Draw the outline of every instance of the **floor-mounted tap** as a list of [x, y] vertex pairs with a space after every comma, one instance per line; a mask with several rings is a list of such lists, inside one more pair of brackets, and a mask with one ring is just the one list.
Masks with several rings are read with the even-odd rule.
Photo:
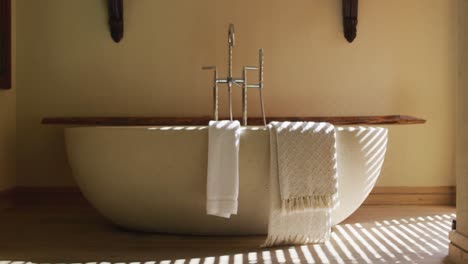
[[[225, 78], [218, 78], [217, 70], [217, 66], [205, 66], [201, 68], [204, 70], [214, 70], [213, 101], [213, 115], [215, 120], [218, 120], [218, 84], [227, 84], [228, 90], [229, 110], [230, 120], [233, 120], [232, 105], [232, 88], [234, 84], [242, 88], [242, 123], [245, 127], [247, 124], [247, 88], [255, 88], [259, 89], [262, 115], [264, 125], [266, 125], [266, 120], [264, 108], [263, 96], [262, 92], [263, 88], [263, 49], [259, 49], [259, 67], [247, 66], [243, 66], [243, 74], [242, 78], [234, 78], [232, 74], [232, 60], [233, 48], [235, 44], [235, 32], [234, 25], [230, 23], [228, 33], [228, 76]], [[250, 70], [259, 70], [259, 81], [255, 84], [249, 84], [247, 81], [247, 72]]]

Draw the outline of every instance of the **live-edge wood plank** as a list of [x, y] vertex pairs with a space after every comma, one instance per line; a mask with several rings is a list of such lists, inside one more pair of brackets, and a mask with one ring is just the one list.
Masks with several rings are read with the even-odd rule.
[[[53, 125], [68, 125], [91, 126], [206, 126], [212, 118], [207, 116], [203, 117], [125, 117], [47, 117], [42, 119], [42, 124]], [[416, 117], [401, 115], [388, 115], [386, 116], [331, 116], [327, 117], [323, 116], [319, 117], [271, 117], [267, 118], [267, 123], [273, 121], [303, 121], [328, 122], [337, 125], [397, 125], [424, 124], [426, 120]], [[252, 117], [248, 119], [248, 125], [255, 125], [253, 126], [263, 125], [263, 119], [259, 117]], [[235, 118], [237, 121], [241, 118]]]

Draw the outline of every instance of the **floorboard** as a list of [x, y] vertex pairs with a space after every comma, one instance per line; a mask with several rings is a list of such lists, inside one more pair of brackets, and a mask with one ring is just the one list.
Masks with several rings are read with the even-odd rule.
[[451, 222], [455, 215], [455, 208], [450, 206], [363, 206], [343, 223], [335, 227], [330, 241], [322, 245], [313, 245], [264, 249], [258, 248], [265, 238], [261, 236], [227, 237], [204, 237], [156, 234], [133, 232], [121, 229], [111, 224], [91, 208], [79, 206], [73, 207], [59, 206], [61, 207], [25, 207], [13, 208], [0, 213], [0, 264], [5, 264], [15, 261], [48, 262], [76, 262], [80, 263], [101, 262], [180, 264], [249, 263], [444, 263], [448, 248], [448, 233], [451, 227]]

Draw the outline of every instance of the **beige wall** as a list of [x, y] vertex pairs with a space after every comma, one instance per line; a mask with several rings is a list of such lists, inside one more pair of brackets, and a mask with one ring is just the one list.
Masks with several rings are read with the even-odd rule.
[[[435, 186], [454, 185], [454, 100], [456, 76], [456, 17], [455, 0], [424, 0], [360, 1], [358, 37], [353, 44], [348, 44], [342, 36], [340, 0], [302, 0], [292, 1], [270, 0], [247, 1], [191, 0], [157, 1], [149, 0], [125, 1], [125, 35], [121, 44], [113, 44], [108, 32], [105, 1], [87, 0], [18, 0], [18, 112], [18, 184], [32, 186], [69, 185], [74, 183], [65, 158], [62, 129], [42, 126], [38, 123], [45, 116], [148, 115], [159, 116], [209, 116], [211, 108], [210, 74], [199, 70], [202, 65], [217, 64], [225, 72], [227, 27], [229, 22], [236, 23], [237, 43], [234, 53], [234, 73], [239, 74], [242, 65], [257, 63], [257, 48], [265, 48], [265, 95], [267, 115], [278, 116], [410, 114], [428, 119], [427, 125], [391, 127], [387, 159], [378, 185], [384, 186]], [[256, 93], [252, 93], [249, 104], [251, 115], [259, 115]], [[235, 90], [235, 113], [240, 114], [240, 92]], [[222, 99], [221, 106], [225, 114], [226, 104]]]
[[15, 186], [15, 170], [16, 169], [15, 162], [16, 155], [15, 151], [16, 139], [16, 100], [15, 77], [15, 53], [16, 55], [15, 42], [15, 1], [12, 1], [12, 71], [13, 69], [12, 84], [13, 88], [10, 90], [0, 90], [0, 191], [6, 190]]

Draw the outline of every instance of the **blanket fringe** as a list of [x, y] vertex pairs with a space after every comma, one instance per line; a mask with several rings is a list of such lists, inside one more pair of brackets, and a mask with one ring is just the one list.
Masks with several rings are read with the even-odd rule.
[[310, 209], [331, 209], [335, 206], [337, 195], [311, 195], [313, 196], [298, 197], [285, 199], [281, 201], [282, 203], [281, 208], [283, 213], [291, 213], [299, 211], [304, 211]]
[[268, 235], [268, 236], [264, 244], [261, 245], [262, 248], [271, 247], [281, 245], [281, 246], [286, 245], [297, 245], [312, 244], [323, 243], [329, 240], [330, 236], [329, 232], [321, 239], [312, 240], [310, 237], [311, 236], [295, 234], [297, 235]]

